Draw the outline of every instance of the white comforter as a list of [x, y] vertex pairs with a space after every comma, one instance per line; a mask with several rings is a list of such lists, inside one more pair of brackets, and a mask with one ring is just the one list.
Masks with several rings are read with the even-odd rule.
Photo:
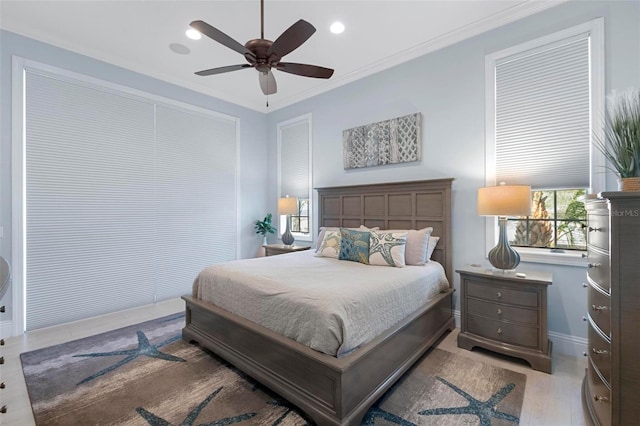
[[369, 341], [422, 306], [428, 300], [449, 287], [443, 267], [433, 260], [424, 266], [409, 266], [402, 268], [366, 265], [354, 262], [315, 256], [314, 251], [309, 251], [234, 261], [209, 267], [200, 273], [193, 283], [193, 296], [206, 301], [329, 355], [341, 356]]

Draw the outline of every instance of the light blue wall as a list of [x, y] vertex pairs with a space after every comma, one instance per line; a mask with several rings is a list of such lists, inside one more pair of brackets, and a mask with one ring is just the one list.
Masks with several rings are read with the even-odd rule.
[[[12, 219], [11, 190], [11, 132], [12, 112], [11, 107], [12, 55], [18, 56], [122, 85], [153, 94], [176, 100], [240, 118], [240, 217], [239, 242], [241, 249], [241, 257], [254, 257], [262, 241], [253, 231], [253, 221], [264, 216], [267, 206], [267, 197], [264, 180], [267, 172], [266, 155], [266, 115], [261, 113], [112, 65], [99, 61], [9, 32], [0, 30], [0, 135], [1, 139], [0, 150], [0, 223], [4, 228], [4, 237], [0, 241], [1, 255], [11, 260], [11, 227]], [[11, 291], [7, 291], [1, 303], [7, 305], [8, 311], [3, 315], [2, 320], [11, 319]]]
[[[485, 253], [484, 220], [476, 215], [476, 191], [484, 182], [484, 59], [487, 54], [599, 17], [605, 17], [606, 51], [606, 90], [640, 87], [640, 3], [636, 1], [572, 1], [430, 54], [267, 115], [260, 113], [111, 65], [4, 31], [0, 31], [0, 224], [4, 226], [5, 236], [0, 242], [1, 255], [11, 258], [11, 56], [16, 55], [235, 116], [241, 119], [241, 218], [240, 241], [243, 257], [253, 256], [261, 240], [252, 231], [253, 220], [276, 210], [276, 128], [278, 122], [311, 112], [313, 116], [313, 187], [378, 182], [454, 177], [453, 216], [454, 267], [483, 261]], [[423, 159], [420, 163], [346, 171], [342, 167], [342, 131], [348, 128], [420, 111], [423, 116]], [[586, 302], [586, 295], [580, 285], [586, 271], [582, 268], [523, 264], [521, 268], [548, 270], [554, 273], [554, 282], [549, 291], [549, 329], [558, 333], [586, 337], [586, 329], [581, 320]], [[608, 176], [608, 189], [616, 189], [615, 178]], [[11, 295], [7, 294], [2, 302], [9, 305]], [[456, 276], [455, 287], [460, 285]]]
[[[313, 187], [451, 177], [455, 178], [453, 189], [453, 261], [456, 268], [472, 263], [483, 263], [486, 250], [484, 219], [476, 214], [477, 188], [484, 185], [485, 120], [484, 68], [486, 55], [529, 40], [599, 17], [605, 17], [606, 51], [606, 90], [640, 87], [640, 2], [592, 2], [567, 3], [451, 46], [272, 113], [268, 115], [270, 200], [276, 200], [276, 127], [278, 122], [307, 113], [313, 114]], [[423, 160], [417, 163], [344, 171], [342, 161], [342, 131], [348, 128], [421, 111], [423, 118]], [[581, 287], [586, 268], [523, 263], [520, 268], [546, 270], [553, 273], [554, 282], [549, 291], [549, 330], [572, 336], [586, 337], [586, 328], [581, 318], [586, 308], [586, 291]], [[608, 177], [608, 189], [616, 189], [615, 178]], [[454, 286], [459, 289], [459, 277], [455, 276]]]

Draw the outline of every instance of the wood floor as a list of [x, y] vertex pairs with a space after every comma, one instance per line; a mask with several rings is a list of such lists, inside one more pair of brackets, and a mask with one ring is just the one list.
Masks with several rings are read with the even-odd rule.
[[[53, 345], [89, 336], [184, 310], [184, 303], [179, 298], [144, 307], [30, 332], [23, 336], [6, 339], [6, 345], [1, 349], [6, 363], [0, 367], [1, 381], [6, 382], [6, 388], [0, 391], [0, 405], [7, 405], [7, 412], [0, 415], [0, 425], [27, 426], [35, 424], [33, 418], [19, 359], [20, 353]], [[531, 370], [525, 362], [482, 350], [469, 351], [458, 348], [456, 344], [457, 330], [445, 336], [437, 346], [441, 349], [522, 373], [527, 375], [525, 397], [521, 415], [521, 425], [542, 426], [542, 425], [559, 426], [582, 425], [583, 421], [580, 397], [580, 387], [586, 364], [585, 360], [561, 354], [553, 354], [553, 375]]]

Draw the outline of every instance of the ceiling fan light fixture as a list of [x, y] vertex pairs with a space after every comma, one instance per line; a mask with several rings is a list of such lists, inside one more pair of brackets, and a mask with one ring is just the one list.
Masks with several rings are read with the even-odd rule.
[[307, 21], [300, 19], [283, 32], [274, 42], [264, 38], [264, 0], [261, 0], [261, 39], [251, 39], [243, 45], [218, 29], [201, 20], [197, 20], [190, 23], [192, 28], [230, 49], [242, 54], [248, 63], [213, 68], [196, 72], [195, 75], [206, 76], [224, 73], [249, 68], [255, 68], [259, 73], [259, 78], [261, 89], [265, 95], [276, 94], [276, 83], [272, 71], [274, 69], [291, 74], [307, 77], [326, 79], [331, 77], [335, 70], [315, 65], [285, 62], [280, 61], [283, 57], [299, 47], [316, 32], [315, 27]]
[[335, 21], [330, 27], [330, 31], [335, 34], [340, 34], [344, 32], [345, 28], [344, 24], [338, 21]]
[[186, 31], [185, 33], [187, 37], [193, 40], [197, 40], [201, 39], [202, 36], [200, 32], [192, 28], [191, 28], [187, 30]]

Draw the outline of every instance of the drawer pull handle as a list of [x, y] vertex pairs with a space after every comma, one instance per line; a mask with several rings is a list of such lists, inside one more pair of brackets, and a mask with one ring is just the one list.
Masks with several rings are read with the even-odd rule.
[[592, 305], [592, 310], [595, 312], [599, 312], [607, 309], [607, 306], [600, 306]]
[[585, 315], [584, 317], [583, 315], [582, 320], [586, 322], [587, 320], [588, 322], [588, 319]]
[[501, 309], [499, 307], [496, 312], [498, 314], [496, 315], [501, 315], [502, 313]]
[[592, 348], [592, 352], [596, 355], [605, 355], [609, 352], [607, 350]]
[[589, 287], [588, 286], [588, 284], [586, 283], [582, 283], [582, 287], [585, 288]]
[[497, 298], [501, 298], [502, 296], [501, 292], [497, 292], [496, 295]]
[[588, 258], [588, 254], [586, 253], [582, 253], [581, 256], [583, 258]]
[[583, 356], [586, 357], [588, 356], [587, 352], [583, 352]]
[[0, 389], [5, 389], [5, 382], [1, 382], [0, 385]]
[[502, 335], [503, 331], [502, 332], [501, 328], [498, 328], [497, 330], [497, 334], [500, 335]]
[[588, 231], [591, 232], [597, 232], [602, 231], [602, 228], [600, 227], [588, 227]]
[[594, 401], [599, 402], [608, 402], [608, 398], [603, 396], [593, 395]]
[[7, 407], [8, 406], [4, 405], [0, 408], [0, 413], [6, 413], [7, 411]]
[[600, 266], [600, 264], [598, 263], [588, 263], [587, 266], [589, 268], [595, 268]]

